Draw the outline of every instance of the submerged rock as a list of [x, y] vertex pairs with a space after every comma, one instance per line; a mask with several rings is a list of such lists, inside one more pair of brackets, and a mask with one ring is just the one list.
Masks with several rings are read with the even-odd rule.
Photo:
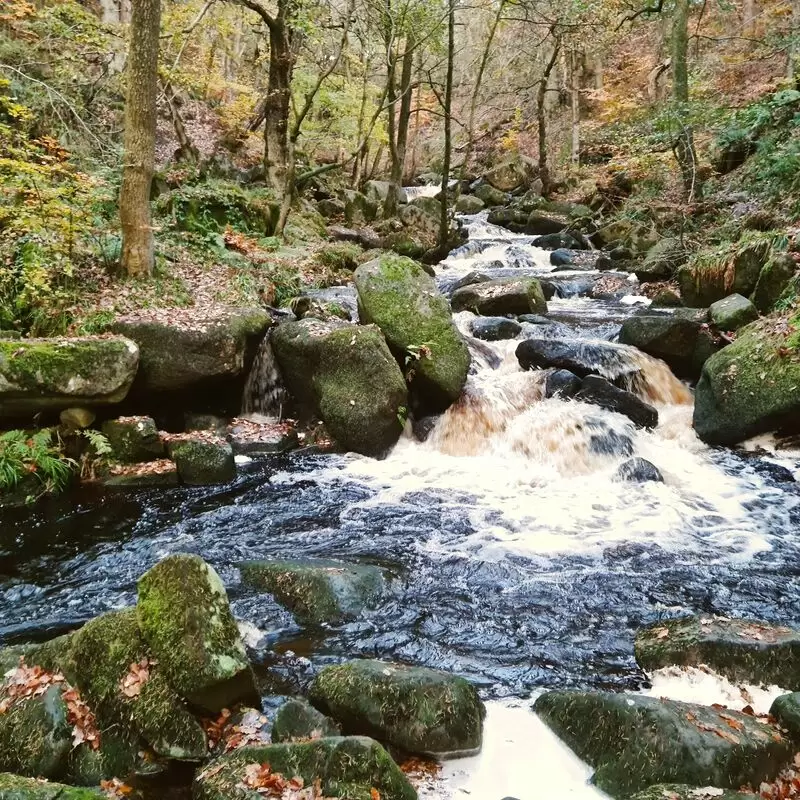
[[319, 559], [297, 560], [249, 561], [239, 565], [244, 585], [273, 594], [276, 600], [292, 612], [299, 622], [315, 624], [339, 622], [357, 617], [365, 608], [373, 607], [384, 590], [383, 572], [377, 567]]
[[735, 341], [706, 360], [695, 394], [694, 427], [700, 439], [712, 444], [735, 444], [755, 435], [787, 426], [790, 430], [797, 428], [800, 411], [800, 349], [789, 329], [778, 320], [768, 319], [751, 324], [740, 330]]
[[758, 319], [758, 312], [753, 304], [746, 298], [738, 294], [734, 294], [712, 304], [709, 309], [711, 321], [722, 331], [734, 331]]
[[484, 341], [497, 341], [514, 338], [520, 333], [522, 329], [520, 324], [514, 320], [504, 317], [480, 317], [473, 320], [470, 324], [470, 330], [473, 336]]
[[276, 713], [272, 729], [272, 742], [288, 742], [306, 739], [318, 739], [322, 737], [339, 736], [340, 732], [337, 725], [330, 719], [317, 710], [304, 699], [300, 698], [294, 698], [289, 700], [280, 707]]
[[697, 666], [704, 664], [732, 681], [753, 684], [774, 684], [790, 689], [800, 688], [800, 630], [759, 621], [696, 616], [659, 622], [638, 632], [635, 641], [636, 662], [647, 672], [666, 666]]
[[534, 278], [503, 278], [464, 287], [453, 293], [451, 303], [453, 311], [469, 310], [477, 314], [488, 316], [501, 316], [507, 314], [525, 314], [529, 313], [542, 314], [547, 312], [547, 306], [540, 282]]
[[374, 800], [376, 791], [382, 800], [416, 800], [417, 794], [405, 776], [380, 744], [365, 737], [330, 737], [308, 742], [275, 744], [267, 746], [245, 746], [215, 760], [210, 766], [199, 772], [194, 782], [192, 796], [196, 800], [229, 800], [234, 796], [249, 800], [255, 800], [264, 796], [255, 790], [248, 790], [246, 784], [247, 768], [252, 765], [269, 765], [269, 772], [281, 775], [288, 781], [296, 776], [302, 779], [304, 786], [310, 786], [318, 779], [323, 796], [347, 798], [351, 800]]
[[568, 370], [562, 369], [552, 371], [547, 377], [545, 385], [545, 397], [549, 398], [555, 396], [560, 396], [564, 398], [568, 398], [572, 397], [580, 390], [581, 384], [581, 379]]
[[225, 588], [215, 570], [198, 556], [179, 554], [165, 558], [142, 576], [138, 582], [137, 617], [144, 637], [163, 670], [169, 684], [182, 696], [214, 713], [254, 694], [253, 677], [236, 623], [231, 612]]
[[546, 368], [565, 369], [582, 378], [592, 374], [601, 374], [614, 382], [640, 373], [640, 368], [622, 348], [606, 342], [558, 338], [531, 338], [523, 341], [517, 346], [516, 356], [523, 369]]
[[628, 460], [621, 464], [614, 477], [618, 480], [635, 483], [656, 482], [663, 482], [663, 476], [659, 469], [651, 462], [641, 457], [636, 457]]
[[176, 464], [181, 481], [188, 485], [210, 485], [230, 482], [236, 478], [236, 467], [232, 448], [230, 444], [221, 439], [193, 434], [184, 434], [179, 437], [171, 439], [168, 444], [169, 455]]
[[634, 347], [656, 358], [662, 359], [678, 376], [697, 377], [702, 367], [704, 352], [698, 347], [702, 326], [699, 321], [672, 314], [643, 314], [629, 317], [623, 323], [619, 336], [620, 342]]
[[338, 721], [347, 733], [370, 735], [411, 752], [440, 756], [473, 753], [481, 747], [482, 727], [485, 710], [474, 687], [462, 678], [431, 669], [369, 660], [357, 660], [323, 669], [309, 688], [309, 698], [313, 704]]
[[785, 765], [794, 750], [791, 742], [774, 726], [738, 712], [636, 695], [599, 692], [558, 691], [543, 694], [533, 706], [543, 720], [578, 756], [595, 768], [593, 781], [599, 788], [617, 798], [627, 797], [654, 784], [672, 783], [735, 789], [744, 785], [758, 786], [762, 781], [774, 778]]
[[108, 440], [113, 452], [113, 458], [122, 463], [133, 463], [149, 461], [163, 457], [165, 449], [155, 422], [151, 417], [122, 417], [104, 422], [101, 430]]
[[136, 374], [140, 355], [138, 346], [130, 339], [119, 336], [102, 338], [0, 340], [0, 418], [31, 417], [39, 412], [58, 411], [77, 406], [99, 406], [119, 403], [126, 397]]
[[410, 390], [421, 405], [433, 411], [442, 411], [459, 397], [466, 380], [470, 364], [470, 354], [453, 321], [447, 301], [439, 292], [434, 282], [417, 263], [409, 259], [384, 256], [361, 266], [354, 272], [361, 322], [376, 324], [383, 333], [391, 350], [403, 365], [408, 364], [414, 375], [409, 381]]
[[582, 380], [581, 387], [574, 397], [579, 400], [593, 404], [628, 417], [638, 428], [655, 428], [658, 424], [658, 411], [633, 393], [619, 388], [600, 376], [590, 375]]

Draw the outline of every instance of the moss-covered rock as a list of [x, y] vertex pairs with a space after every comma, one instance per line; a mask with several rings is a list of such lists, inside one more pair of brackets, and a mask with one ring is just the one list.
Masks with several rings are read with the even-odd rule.
[[343, 194], [345, 222], [349, 225], [362, 225], [374, 221], [378, 214], [378, 208], [376, 204], [372, 203], [361, 193], [354, 190], [345, 190]]
[[508, 314], [542, 314], [547, 312], [547, 306], [540, 282], [534, 278], [502, 278], [496, 280], [465, 286], [453, 293], [451, 303], [453, 311], [469, 310], [484, 316], [502, 316]]
[[485, 203], [478, 197], [471, 195], [460, 195], [456, 201], [455, 205], [455, 209], [457, 213], [468, 215], [472, 215], [480, 213], [485, 207]]
[[656, 784], [634, 794], [630, 800], [754, 800], [754, 794], [721, 789], [714, 787], [700, 787], [683, 784]]
[[721, 331], [735, 331], [752, 322], [758, 318], [758, 312], [753, 304], [746, 298], [738, 294], [733, 294], [712, 304], [709, 310], [711, 320]]
[[364, 608], [373, 606], [383, 592], [384, 584], [381, 570], [376, 567], [318, 559], [298, 560], [253, 561], [240, 564], [243, 584], [252, 588], [272, 593], [278, 602], [286, 606], [301, 623], [334, 623], [357, 617]]
[[470, 356], [467, 346], [454, 324], [447, 300], [439, 293], [434, 282], [415, 261], [403, 258], [384, 256], [359, 267], [354, 275], [358, 295], [359, 311], [362, 322], [375, 324], [381, 329], [394, 355], [404, 364], [408, 361], [407, 374], [412, 394], [426, 407], [435, 411], [444, 410], [459, 397], [466, 380], [470, 364]]
[[484, 174], [484, 180], [493, 187], [503, 192], [510, 192], [527, 187], [536, 178], [537, 170], [533, 162], [522, 158], [512, 158], [495, 165]]
[[558, 691], [543, 694], [533, 707], [546, 724], [581, 758], [595, 768], [594, 781], [598, 787], [617, 798], [627, 797], [654, 784], [672, 783], [736, 789], [747, 784], [758, 787], [761, 781], [772, 779], [780, 772], [793, 752], [793, 744], [777, 728], [758, 719], [738, 712], [636, 695], [599, 692]]
[[175, 463], [166, 459], [133, 465], [113, 465], [109, 467], [108, 473], [98, 479], [103, 486], [131, 490], [158, 487], [167, 487], [178, 486], [180, 482], [178, 469]]
[[57, 411], [78, 405], [95, 406], [117, 403], [125, 398], [133, 382], [139, 362], [139, 349], [132, 340], [121, 337], [98, 338], [85, 337], [72, 339], [33, 339], [17, 341], [0, 340], [0, 418], [32, 416], [41, 411]]
[[474, 196], [478, 198], [488, 207], [505, 206], [512, 200], [510, 194], [495, 188], [485, 181], [481, 181], [471, 187]]
[[404, 423], [404, 412], [408, 404], [408, 392], [404, 378], [379, 329], [371, 325], [334, 330], [320, 342], [318, 364], [313, 376], [313, 386], [318, 402], [319, 414], [333, 437], [343, 448], [369, 456], [381, 455], [397, 442]]
[[139, 625], [170, 686], [183, 697], [213, 713], [254, 695], [253, 675], [222, 582], [214, 569], [196, 555], [178, 554], [166, 558], [152, 568], [139, 579], [137, 613]]
[[101, 800], [107, 796], [99, 790], [81, 788], [29, 778], [7, 773], [0, 773], [0, 800]]
[[484, 708], [474, 687], [467, 680], [440, 671], [372, 660], [357, 660], [323, 669], [309, 688], [309, 698], [314, 705], [338, 721], [346, 733], [369, 735], [409, 751], [437, 756], [473, 753], [481, 748]]
[[779, 319], [768, 318], [751, 324], [740, 330], [735, 341], [706, 361], [695, 394], [694, 427], [701, 439], [712, 444], [735, 444], [757, 434], [774, 430], [783, 425], [796, 427], [800, 408], [800, 351], [787, 325]]
[[220, 439], [184, 433], [180, 438], [173, 438], [168, 444], [168, 453], [177, 466], [179, 476], [182, 482], [189, 485], [210, 485], [228, 482], [236, 478], [236, 468], [232, 446], [227, 442]]
[[636, 267], [635, 272], [640, 281], [657, 281], [671, 278], [679, 267], [686, 263], [688, 254], [681, 240], [677, 238], [666, 237], [655, 244], [647, 253], [642, 263]]
[[636, 660], [644, 670], [650, 671], [667, 666], [696, 666], [704, 664], [733, 681], [754, 684], [775, 684], [789, 689], [800, 688], [800, 630], [753, 620], [708, 617], [690, 617], [657, 623], [638, 632], [635, 641]]
[[136, 389], [142, 392], [160, 392], [185, 391], [207, 387], [211, 383], [244, 376], [257, 345], [273, 322], [265, 310], [254, 308], [230, 308], [202, 318], [198, 317], [178, 322], [154, 321], [146, 316], [121, 318], [111, 325], [111, 331], [125, 335], [139, 346], [141, 360]]
[[163, 457], [164, 447], [154, 420], [149, 417], [122, 417], [104, 422], [101, 430], [108, 440], [113, 452], [113, 458], [122, 463], [132, 463], [149, 461]]
[[244, 747], [220, 758], [198, 774], [193, 787], [193, 800], [230, 800], [233, 796], [245, 800], [257, 800], [264, 795], [242, 786], [245, 776], [245, 768], [252, 764], [269, 764], [272, 772], [282, 774], [287, 780], [297, 776], [308, 786], [318, 779], [324, 796], [349, 800], [372, 800], [376, 791], [382, 800], [416, 800], [416, 792], [386, 751], [375, 741], [362, 737], [330, 737], [302, 743], [284, 743], [261, 747]]
[[789, 253], [777, 253], [772, 256], [762, 269], [751, 298], [754, 305], [760, 313], [765, 314], [771, 311], [796, 273], [798, 265]]
[[276, 713], [272, 729], [272, 742], [288, 742], [309, 739], [318, 739], [322, 737], [338, 736], [340, 732], [335, 722], [324, 715], [302, 698], [293, 698], [282, 705]]

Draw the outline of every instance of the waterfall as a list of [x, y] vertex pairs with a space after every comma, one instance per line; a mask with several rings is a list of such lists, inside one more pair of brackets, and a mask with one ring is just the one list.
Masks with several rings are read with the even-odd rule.
[[279, 419], [283, 417], [283, 410], [287, 400], [287, 394], [280, 371], [277, 365], [271, 343], [271, 329], [260, 343], [245, 385], [242, 403], [242, 416], [258, 414]]

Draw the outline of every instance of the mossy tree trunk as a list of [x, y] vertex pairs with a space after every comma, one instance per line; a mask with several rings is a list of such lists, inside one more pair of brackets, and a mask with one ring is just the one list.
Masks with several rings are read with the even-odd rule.
[[125, 110], [123, 175], [119, 201], [122, 232], [122, 266], [127, 275], [144, 276], [152, 273], [154, 264], [154, 244], [150, 205], [150, 191], [154, 171], [156, 122], [157, 78], [161, 8], [159, 0], [133, 0], [132, 7], [130, 48], [127, 69], [127, 93]]

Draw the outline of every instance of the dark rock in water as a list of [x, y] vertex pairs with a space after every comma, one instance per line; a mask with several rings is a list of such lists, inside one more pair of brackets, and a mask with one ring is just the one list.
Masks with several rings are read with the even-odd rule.
[[665, 286], [652, 297], [651, 308], [670, 308], [682, 306], [683, 302], [678, 292], [671, 288]]
[[483, 283], [490, 281], [491, 277], [487, 274], [477, 271], [472, 271], [457, 280], [451, 285], [449, 286], [448, 291], [451, 294], [459, 289], [476, 284]]
[[249, 561], [239, 564], [243, 585], [273, 594], [276, 600], [292, 612], [298, 622], [306, 624], [336, 623], [355, 618], [366, 608], [373, 607], [384, 590], [384, 582], [381, 570], [373, 566], [318, 559]]
[[481, 366], [484, 366], [494, 370], [499, 368], [503, 360], [496, 350], [487, 344], [473, 337], [467, 337], [466, 341], [472, 357], [472, 362], [469, 373], [473, 375], [478, 374]]
[[623, 798], [657, 783], [675, 783], [736, 789], [744, 785], [756, 786], [775, 777], [785, 765], [793, 750], [793, 744], [776, 727], [746, 714], [709, 707], [629, 694], [597, 692], [560, 691], [543, 694], [533, 706], [546, 724], [581, 758], [596, 769], [592, 780], [599, 788], [617, 798]]
[[253, 676], [237, 626], [232, 614], [224, 586], [215, 570], [198, 556], [179, 554], [166, 557], [138, 580], [137, 618], [143, 634], [171, 686], [183, 697], [208, 710], [216, 713], [242, 699], [249, 699], [254, 693]]
[[658, 412], [654, 407], [646, 403], [633, 393], [619, 388], [598, 375], [589, 375], [583, 379], [581, 387], [575, 398], [627, 416], [639, 428], [655, 428], [658, 423]]
[[484, 341], [496, 341], [515, 338], [521, 332], [521, 325], [514, 320], [504, 317], [478, 317], [470, 323], [470, 330], [473, 336]]
[[758, 319], [758, 312], [754, 305], [746, 298], [738, 294], [733, 294], [712, 304], [709, 310], [711, 321], [722, 331], [734, 331]]
[[541, 288], [545, 300], [549, 300], [556, 296], [558, 292], [557, 285], [555, 282], [546, 280], [541, 280], [539, 281]]
[[172, 439], [168, 443], [169, 456], [176, 464], [181, 481], [186, 484], [195, 486], [210, 485], [230, 482], [236, 478], [236, 467], [232, 448], [229, 443], [221, 439], [212, 439], [188, 432]]
[[[506, 262], [508, 267], [523, 269], [534, 269], [537, 265], [531, 253], [521, 247], [514, 245], [510, 245], [507, 249], [505, 253]], [[506, 266], [502, 261], [499, 261], [500, 267]]]
[[573, 265], [574, 261], [571, 251], [564, 249], [558, 249], [550, 252], [550, 263], [555, 266]]
[[800, 692], [795, 692], [782, 695], [775, 699], [770, 709], [770, 715], [776, 719], [780, 725], [788, 731], [792, 739], [796, 742], [800, 741]]
[[299, 777], [308, 788], [318, 781], [323, 795], [329, 797], [371, 798], [376, 792], [382, 800], [416, 800], [416, 792], [403, 773], [380, 744], [366, 737], [326, 737], [306, 742], [279, 743], [266, 746], [245, 746], [219, 757], [207, 768], [198, 772], [192, 790], [193, 800], [229, 800], [233, 797], [262, 796], [253, 791], [243, 793], [241, 787], [252, 765], [268, 764], [272, 773], [284, 775], [288, 779]]
[[563, 369], [559, 369], [552, 372], [547, 376], [545, 386], [545, 397], [549, 398], [557, 395], [566, 398], [572, 397], [578, 392], [581, 387], [581, 379], [571, 372]]
[[609, 376], [614, 381], [637, 374], [641, 369], [630, 360], [624, 349], [610, 343], [572, 339], [546, 338], [530, 338], [520, 343], [516, 350], [516, 355], [523, 369], [542, 368], [567, 369], [582, 378], [588, 375], [602, 373]]
[[708, 617], [690, 617], [659, 622], [638, 632], [634, 648], [637, 662], [646, 672], [667, 666], [697, 666], [704, 664], [733, 681], [754, 684], [774, 684], [790, 689], [800, 688], [800, 630], [754, 620]]
[[272, 742], [288, 742], [306, 739], [317, 739], [322, 737], [339, 736], [340, 732], [335, 722], [324, 715], [311, 706], [304, 698], [293, 698], [282, 705], [276, 713], [272, 730]]
[[433, 431], [439, 419], [439, 416], [427, 416], [419, 419], [415, 419], [412, 424], [413, 433], [416, 439], [421, 442], [425, 442]]
[[631, 796], [630, 800], [754, 800], [753, 794], [721, 789], [716, 787], [701, 787], [685, 784], [655, 784]]
[[620, 456], [631, 456], [634, 451], [634, 446], [631, 438], [610, 428], [600, 421], [589, 426], [597, 431], [591, 433], [589, 439], [589, 450], [595, 454], [619, 457]]
[[474, 687], [466, 680], [441, 671], [372, 660], [358, 660], [324, 668], [309, 688], [309, 698], [314, 705], [337, 720], [348, 733], [372, 733], [382, 740], [410, 752], [438, 756], [472, 753], [480, 748], [482, 740], [482, 726], [485, 710]]
[[478, 314], [491, 316], [495, 315], [533, 313], [542, 313], [547, 311], [546, 301], [540, 283], [536, 278], [504, 278], [461, 288], [453, 294], [451, 301], [453, 311], [468, 310]]
[[104, 422], [101, 430], [108, 440], [113, 452], [113, 458], [122, 463], [134, 463], [148, 461], [163, 457], [165, 451], [164, 444], [160, 437], [157, 426], [152, 418], [145, 416], [140, 417], [126, 417]]
[[621, 464], [616, 473], [615, 478], [622, 481], [637, 483], [654, 482], [663, 482], [663, 476], [658, 468], [653, 464], [645, 459], [639, 457], [635, 457], [628, 460]]
[[588, 249], [583, 240], [568, 232], [552, 233], [540, 236], [535, 241], [535, 246], [542, 249], [547, 250], [569, 249], [570, 250], [584, 250]]
[[630, 261], [634, 256], [633, 251], [629, 248], [623, 246], [619, 246], [614, 248], [609, 252], [609, 256], [612, 261]]
[[544, 316], [533, 314], [522, 314], [517, 316], [518, 322], [534, 325], [549, 325], [554, 324], [552, 320]]
[[[561, 233], [567, 224], [566, 220], [562, 218], [553, 217], [534, 211], [528, 217], [525, 224], [525, 233], [534, 236], [541, 236]], [[537, 239], [536, 246], [541, 246]]]

